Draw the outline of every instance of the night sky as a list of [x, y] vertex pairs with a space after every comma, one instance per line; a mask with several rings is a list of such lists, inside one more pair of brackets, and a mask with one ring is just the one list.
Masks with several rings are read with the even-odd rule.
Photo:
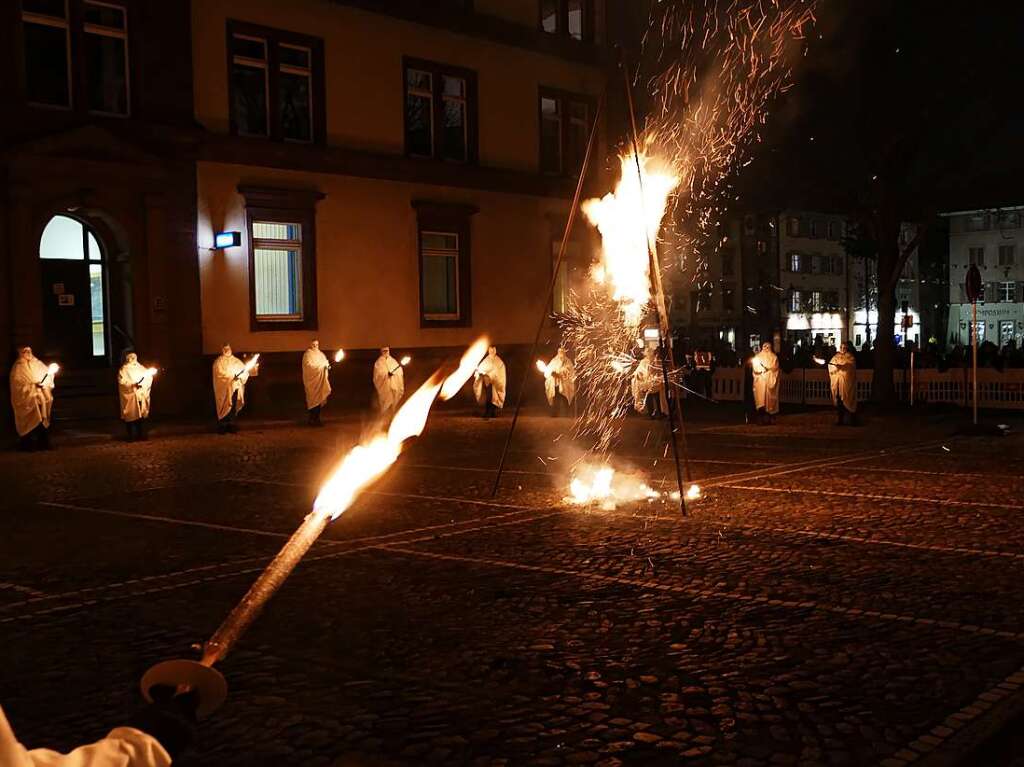
[[736, 180], [747, 205], [812, 204], [843, 211], [887, 196], [909, 220], [943, 210], [1024, 203], [1024, 2], [924, 2], [920, 0], [858, 0], [854, 2], [822, 2], [807, 55], [795, 68], [796, 85], [780, 98], [764, 131], [765, 145], [754, 149], [754, 163]]

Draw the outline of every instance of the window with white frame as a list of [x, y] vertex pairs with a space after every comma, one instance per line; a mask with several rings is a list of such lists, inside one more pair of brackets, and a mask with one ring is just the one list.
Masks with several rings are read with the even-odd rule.
[[320, 39], [232, 20], [228, 22], [230, 53], [230, 112], [232, 131], [238, 135], [270, 138], [276, 140], [308, 143], [323, 140], [324, 126], [322, 86], [323, 76], [323, 45]]
[[459, 232], [431, 231], [420, 231], [421, 277], [423, 318], [427, 320], [457, 320], [460, 315], [459, 292]]
[[255, 314], [257, 322], [293, 322], [303, 320], [302, 248], [302, 224], [297, 222], [265, 221], [253, 220], [251, 232], [254, 264]]
[[470, 70], [414, 59], [406, 59], [404, 71], [405, 85], [405, 148], [407, 155], [465, 163], [476, 162], [476, 74]]
[[66, 0], [22, 0], [22, 19], [25, 77], [25, 85], [28, 100], [32, 103], [58, 107], [71, 107], [70, 33]]
[[822, 292], [818, 291], [811, 291], [811, 309], [815, 312], [821, 312], [823, 308]]
[[85, 75], [87, 103], [90, 111], [106, 114], [129, 115], [129, 95], [128, 26], [127, 13], [124, 7], [108, 3], [86, 0], [83, 5], [84, 31], [83, 42], [86, 70]]
[[789, 269], [791, 272], [798, 273], [803, 271], [804, 263], [804, 258], [802, 254], [795, 252], [791, 252], [789, 255]]
[[1015, 244], [1007, 244], [1005, 245], [999, 245], [998, 252], [998, 266], [1011, 266], [1015, 265]]
[[794, 313], [803, 311], [803, 296], [801, 291], [797, 290], [793, 290], [790, 295], [789, 310]]
[[542, 88], [540, 92], [540, 168], [543, 173], [574, 175], [580, 170], [585, 154], [590, 128], [590, 104], [583, 98]]
[[1012, 281], [999, 282], [999, 302], [1005, 302], [1012, 303], [1016, 301], [1016, 283]]

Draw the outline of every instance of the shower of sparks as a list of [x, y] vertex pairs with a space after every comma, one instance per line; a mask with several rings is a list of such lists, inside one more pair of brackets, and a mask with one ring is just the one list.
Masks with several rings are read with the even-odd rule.
[[[709, 287], [707, 255], [725, 242], [714, 236], [727, 206], [736, 199], [731, 184], [736, 173], [751, 161], [750, 153], [775, 97], [792, 85], [792, 63], [803, 50], [806, 34], [814, 22], [815, 0], [661, 0], [653, 4], [636, 81], [648, 90], [650, 108], [640, 140], [640, 158], [628, 150], [621, 159], [622, 177], [614, 195], [584, 203], [583, 212], [602, 234], [602, 258], [591, 272], [592, 280], [571, 294], [566, 312], [558, 317], [563, 342], [575, 361], [582, 406], [575, 428], [576, 436], [592, 439], [595, 453], [607, 453], [633, 403], [629, 384], [640, 361], [639, 324], [653, 313], [644, 229], [658, 257], [667, 291], [683, 289], [684, 268], [699, 289]], [[631, 210], [609, 227], [603, 214], [612, 197], [620, 211]], [[644, 202], [640, 205], [638, 159], [643, 176]], [[681, 370], [669, 371], [672, 383], [681, 383]], [[628, 204], [616, 198], [632, 191]]]

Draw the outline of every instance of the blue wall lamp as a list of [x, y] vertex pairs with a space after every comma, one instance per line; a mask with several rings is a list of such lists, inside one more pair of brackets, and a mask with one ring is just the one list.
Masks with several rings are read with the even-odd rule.
[[237, 231], [216, 232], [214, 239], [214, 250], [221, 250], [227, 248], [240, 246], [241, 242], [241, 233]]

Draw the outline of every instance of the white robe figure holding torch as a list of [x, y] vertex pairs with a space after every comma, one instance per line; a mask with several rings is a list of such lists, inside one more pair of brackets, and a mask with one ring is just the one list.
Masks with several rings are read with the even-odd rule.
[[631, 383], [631, 390], [634, 402], [634, 409], [641, 413], [647, 411], [651, 418], [656, 418], [668, 414], [668, 405], [663, 376], [659, 363], [655, 358], [655, 350], [651, 347], [647, 347], [644, 356], [635, 369]]
[[121, 417], [127, 427], [127, 441], [144, 440], [143, 424], [150, 414], [151, 390], [156, 369], [144, 367], [138, 362], [136, 352], [127, 351], [118, 374], [118, 382]]
[[19, 448], [23, 450], [50, 449], [48, 429], [50, 425], [55, 377], [58, 367], [55, 363], [47, 366], [34, 356], [31, 347], [23, 346], [18, 349], [18, 358], [10, 371], [10, 385], [11, 401], [16, 429], [20, 439]]
[[254, 367], [258, 354], [247, 365], [234, 356], [230, 344], [224, 344], [221, 355], [213, 363], [213, 386], [218, 422], [218, 430], [221, 434], [238, 431], [234, 422], [235, 416], [240, 412], [244, 405], [245, 386]]
[[497, 411], [503, 408], [506, 392], [506, 365], [497, 354], [495, 346], [489, 346], [487, 355], [479, 364], [474, 374], [473, 391], [478, 402], [484, 406], [483, 418], [493, 418], [497, 416]]
[[828, 370], [830, 381], [832, 397], [837, 410], [837, 425], [856, 425], [857, 396], [856, 385], [856, 361], [854, 356], [850, 351], [850, 345], [848, 341], [843, 343], [840, 351], [836, 353], [828, 363]]
[[555, 356], [544, 368], [546, 397], [554, 418], [559, 416], [564, 412], [567, 416], [574, 399], [576, 374], [574, 365], [563, 347], [559, 347]]
[[327, 358], [320, 349], [318, 340], [313, 340], [308, 348], [304, 353], [302, 359], [302, 375], [305, 394], [309, 425], [317, 427], [322, 426], [320, 415], [321, 410], [332, 391], [329, 378], [330, 364]]
[[377, 394], [378, 409], [382, 417], [386, 418], [394, 413], [404, 394], [404, 377], [403, 364], [391, 357], [389, 347], [382, 347], [378, 358], [375, 362], [373, 370], [373, 381]]
[[779, 411], [779, 377], [780, 367], [777, 355], [773, 352], [771, 343], [765, 341], [760, 352], [751, 359], [753, 378], [753, 390], [756, 408], [760, 424], [774, 423], [774, 417]]

